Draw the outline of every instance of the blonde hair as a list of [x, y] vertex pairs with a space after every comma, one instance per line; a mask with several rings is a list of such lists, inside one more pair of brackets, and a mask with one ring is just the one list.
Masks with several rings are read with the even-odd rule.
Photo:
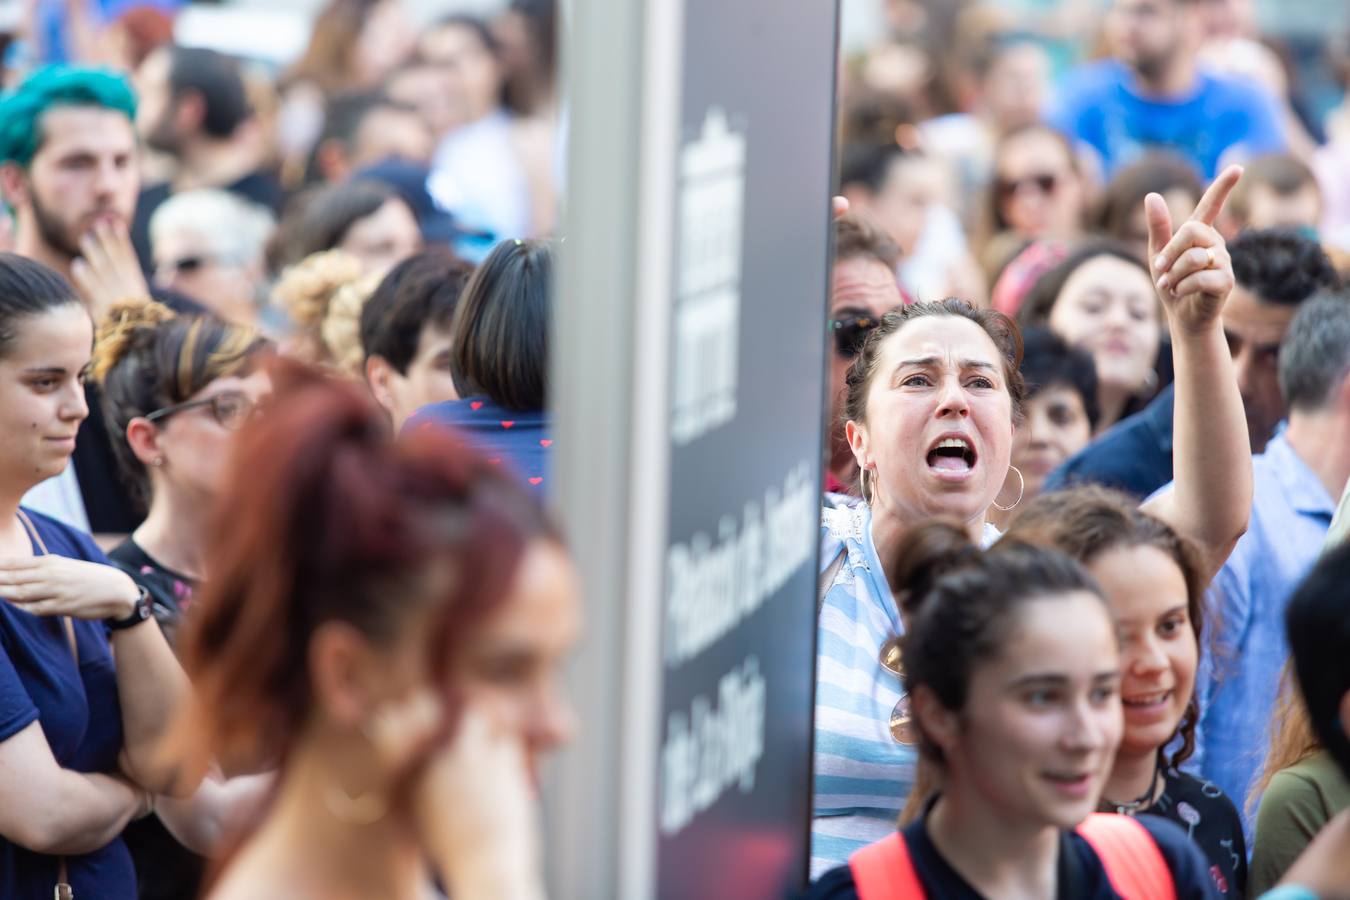
[[1299, 689], [1291, 658], [1286, 663], [1281, 674], [1279, 694], [1269, 728], [1270, 743], [1263, 769], [1245, 798], [1245, 807], [1249, 813], [1254, 812], [1275, 774], [1313, 756], [1324, 747], [1313, 729], [1310, 716]]
[[[283, 272], [273, 289], [273, 300], [283, 308], [293, 323], [295, 331], [286, 347], [287, 354], [306, 362], [331, 366], [335, 364], [335, 357], [323, 335], [324, 325], [335, 300], [342, 289], [363, 279], [363, 268], [358, 258], [339, 250], [328, 250], [309, 255]], [[340, 341], [341, 326], [336, 324], [329, 328]], [[353, 300], [345, 297], [340, 307], [345, 310]]]
[[130, 420], [185, 401], [217, 379], [248, 373], [269, 344], [255, 329], [208, 315], [180, 315], [161, 303], [142, 299], [115, 304], [98, 324], [90, 374], [102, 389], [102, 403], [115, 456], [123, 475], [139, 501], [149, 503], [150, 485], [144, 465], [135, 455], [125, 437]]

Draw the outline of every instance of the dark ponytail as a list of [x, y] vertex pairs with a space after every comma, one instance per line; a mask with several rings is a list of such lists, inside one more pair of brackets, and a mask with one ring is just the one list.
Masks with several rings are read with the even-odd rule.
[[80, 303], [78, 295], [66, 279], [45, 265], [12, 253], [0, 253], [0, 358], [8, 354], [17, 336], [20, 321], [56, 308]]

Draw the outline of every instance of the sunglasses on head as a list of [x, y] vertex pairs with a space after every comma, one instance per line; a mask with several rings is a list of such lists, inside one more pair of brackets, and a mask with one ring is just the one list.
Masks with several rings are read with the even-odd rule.
[[1018, 179], [999, 179], [998, 186], [1001, 196], [1006, 198], [1014, 196], [1024, 187], [1033, 187], [1043, 194], [1053, 193], [1057, 186], [1060, 177], [1053, 173], [1041, 173]]
[[858, 355], [867, 337], [880, 323], [880, 318], [862, 311], [844, 310], [834, 316], [829, 323], [829, 329], [834, 338], [836, 351], [842, 358], [851, 359]]

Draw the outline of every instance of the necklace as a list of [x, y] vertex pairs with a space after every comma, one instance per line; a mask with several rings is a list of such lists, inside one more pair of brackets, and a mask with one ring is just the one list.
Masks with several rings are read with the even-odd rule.
[[1124, 802], [1118, 802], [1102, 797], [1102, 804], [1117, 814], [1132, 815], [1149, 806], [1155, 793], [1158, 777], [1160, 773], [1160, 758], [1155, 758], [1155, 766], [1153, 774], [1150, 780], [1148, 789], [1140, 796], [1133, 800]]

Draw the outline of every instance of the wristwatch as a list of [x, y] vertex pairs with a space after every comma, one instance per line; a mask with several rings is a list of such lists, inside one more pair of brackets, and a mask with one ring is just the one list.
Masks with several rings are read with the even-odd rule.
[[139, 593], [131, 614], [124, 618], [116, 619], [105, 619], [105, 627], [112, 632], [133, 627], [153, 617], [153, 608], [149, 593], [145, 587], [138, 585]]

